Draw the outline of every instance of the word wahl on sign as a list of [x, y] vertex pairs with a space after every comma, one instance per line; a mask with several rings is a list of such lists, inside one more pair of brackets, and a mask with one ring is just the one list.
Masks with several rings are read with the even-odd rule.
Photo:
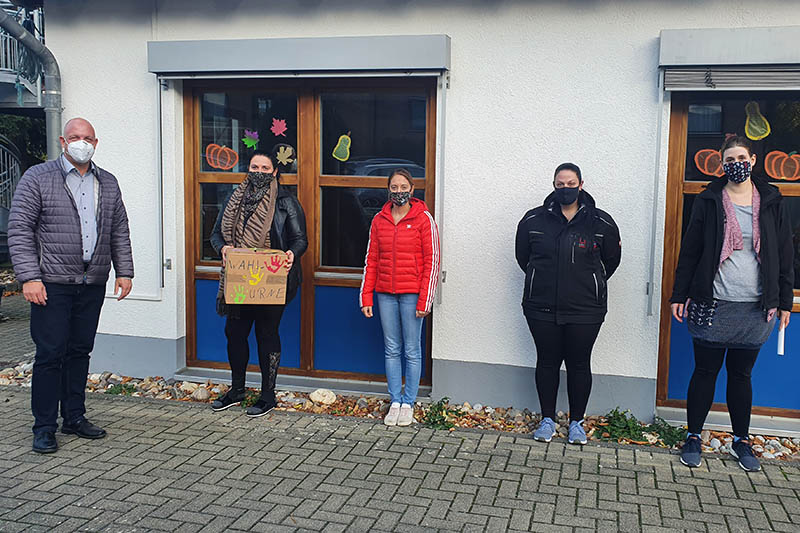
[[228, 250], [225, 267], [225, 303], [230, 304], [244, 304], [267, 305], [284, 304], [286, 299], [286, 285], [289, 271], [286, 267], [287, 263], [287, 254], [281, 250], [263, 249], [237, 249]]

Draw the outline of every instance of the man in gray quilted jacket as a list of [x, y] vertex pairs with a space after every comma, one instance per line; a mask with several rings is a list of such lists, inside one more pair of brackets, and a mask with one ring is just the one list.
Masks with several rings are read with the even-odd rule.
[[36, 347], [32, 380], [32, 411], [35, 420], [33, 450], [40, 453], [53, 453], [59, 448], [55, 437], [59, 407], [62, 418], [62, 433], [93, 439], [103, 438], [107, 432], [88, 421], [85, 415], [85, 387], [89, 364], [110, 269], [113, 263], [116, 279], [114, 292], [120, 301], [130, 293], [134, 273], [127, 215], [116, 178], [93, 163], [91, 159], [98, 141], [93, 126], [83, 118], [74, 118], [66, 123], [60, 140], [64, 151], [57, 159], [33, 166], [24, 173], [16, 189], [10, 212], [8, 238], [11, 257], [17, 279], [23, 283], [23, 295], [31, 305], [31, 335]]

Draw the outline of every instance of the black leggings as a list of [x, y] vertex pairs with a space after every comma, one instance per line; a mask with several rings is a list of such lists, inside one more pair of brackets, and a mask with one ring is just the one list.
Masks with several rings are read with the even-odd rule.
[[280, 360], [281, 344], [279, 334], [280, 321], [285, 308], [285, 305], [262, 305], [240, 308], [240, 318], [227, 317], [225, 331], [227, 339], [228, 358], [232, 373], [232, 389], [236, 391], [243, 391], [245, 384], [245, 377], [249, 356], [249, 348], [248, 337], [254, 323], [262, 381], [261, 394], [262, 398], [274, 400], [275, 381]]
[[543, 417], [556, 418], [555, 408], [560, 378], [560, 369], [562, 361], [566, 363], [567, 375], [567, 388], [571, 421], [579, 421], [583, 419], [591, 390], [592, 380], [590, 360], [593, 346], [602, 324], [572, 324], [558, 325], [553, 322], [544, 321], [526, 318], [537, 349], [537, 362], [535, 376], [538, 395]]
[[743, 438], [748, 438], [752, 401], [751, 374], [760, 349], [737, 349], [713, 348], [694, 342], [695, 368], [689, 385], [687, 399], [687, 409], [688, 429], [690, 433], [700, 433], [713, 401], [717, 377], [724, 359], [727, 371], [727, 403], [734, 435]]

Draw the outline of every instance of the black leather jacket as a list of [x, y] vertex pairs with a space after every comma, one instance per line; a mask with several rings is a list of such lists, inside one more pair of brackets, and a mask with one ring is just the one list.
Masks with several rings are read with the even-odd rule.
[[[286, 251], [291, 250], [295, 257], [287, 282], [287, 304], [294, 298], [302, 280], [302, 272], [300, 261], [308, 246], [304, 211], [296, 198], [283, 186], [279, 185], [277, 198], [270, 235], [271, 248]], [[222, 218], [230, 197], [229, 196], [222, 205], [209, 240], [218, 254], [224, 245], [233, 245], [233, 243], [225, 243], [221, 230]]]

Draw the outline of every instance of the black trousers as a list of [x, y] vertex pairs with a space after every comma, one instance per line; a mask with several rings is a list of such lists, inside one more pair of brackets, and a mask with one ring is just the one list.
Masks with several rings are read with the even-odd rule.
[[717, 377], [724, 361], [726, 365], [727, 375], [727, 403], [734, 435], [744, 439], [748, 437], [752, 403], [752, 395], [751, 374], [759, 352], [759, 349], [730, 349], [710, 347], [694, 342], [695, 368], [689, 386], [687, 398], [687, 409], [688, 429], [690, 433], [700, 433], [708, 413], [712, 405]]
[[32, 339], [37, 347], [33, 366], [31, 406], [35, 422], [33, 428], [34, 433], [57, 430], [57, 420], [59, 408], [64, 422], [71, 425], [79, 422], [85, 415], [85, 389], [89, 364], [89, 355], [93, 348], [99, 318], [104, 299], [105, 285], [74, 285], [46, 283], [47, 301], [45, 306], [31, 304], [30, 328]]
[[255, 333], [259, 363], [262, 379], [261, 396], [266, 399], [274, 399], [274, 390], [276, 377], [280, 359], [281, 345], [279, 333], [279, 328], [282, 315], [285, 309], [284, 305], [255, 305], [251, 306], [241, 306], [238, 318], [227, 317], [225, 328], [229, 363], [232, 371], [232, 389], [237, 390], [243, 390], [245, 385], [245, 377], [249, 356], [249, 347], [248, 338], [251, 330], [255, 325]]
[[558, 325], [553, 322], [532, 319], [526, 316], [537, 350], [537, 363], [535, 375], [537, 390], [543, 417], [556, 418], [556, 402], [559, 385], [561, 363], [565, 362], [567, 373], [567, 389], [569, 404], [570, 420], [579, 421], [583, 419], [590, 394], [592, 383], [591, 366], [590, 362], [592, 349], [602, 324], [572, 324]]

